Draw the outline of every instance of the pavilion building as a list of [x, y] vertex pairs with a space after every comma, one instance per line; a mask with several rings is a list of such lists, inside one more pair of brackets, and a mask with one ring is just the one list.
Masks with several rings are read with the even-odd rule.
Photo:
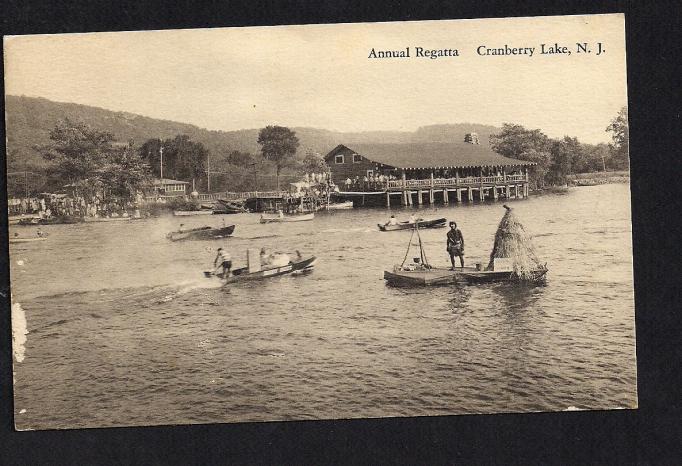
[[338, 197], [352, 200], [362, 204], [384, 204], [389, 207], [393, 204], [414, 205], [457, 202], [504, 198], [524, 198], [528, 196], [528, 168], [535, 163], [504, 157], [491, 150], [489, 146], [470, 142], [455, 143], [402, 143], [338, 145], [324, 157], [330, 169], [332, 180], [339, 188]]

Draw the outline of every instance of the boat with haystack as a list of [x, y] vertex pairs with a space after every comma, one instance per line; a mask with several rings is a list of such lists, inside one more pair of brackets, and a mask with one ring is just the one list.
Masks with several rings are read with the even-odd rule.
[[[475, 267], [447, 268], [432, 267], [429, 263], [419, 233], [419, 226], [415, 224], [405, 257], [400, 265], [396, 265], [393, 270], [384, 272], [384, 278], [389, 285], [396, 286], [433, 286], [459, 283], [508, 282], [540, 283], [544, 281], [548, 271], [546, 264], [542, 264], [537, 256], [530, 237], [516, 217], [511, 208], [505, 205], [506, 212], [498, 226], [493, 247], [487, 267], [480, 264]], [[406, 264], [412, 242], [412, 237], [416, 234], [418, 238], [420, 256], [414, 258], [412, 263]]]

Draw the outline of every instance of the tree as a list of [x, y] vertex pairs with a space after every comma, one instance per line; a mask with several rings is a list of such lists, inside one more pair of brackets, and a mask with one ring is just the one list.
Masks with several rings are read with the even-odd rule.
[[128, 199], [134, 197], [137, 192], [150, 184], [151, 172], [150, 168], [135, 149], [132, 141], [128, 146], [122, 147], [114, 147], [105, 164], [98, 170], [100, 179], [102, 186], [106, 188], [108, 192], [116, 196]]
[[329, 171], [329, 168], [324, 159], [321, 155], [308, 151], [305, 157], [302, 162], [302, 167], [305, 173], [325, 173]]
[[254, 163], [256, 163], [255, 159], [253, 155], [247, 152], [241, 152], [237, 150], [233, 150], [227, 157], [227, 161], [231, 164], [240, 167], [244, 167], [244, 168], [253, 166]]
[[96, 189], [99, 183], [99, 170], [105, 163], [112, 150], [113, 134], [94, 130], [86, 124], [65, 119], [58, 122], [55, 127], [50, 133], [52, 144], [38, 148], [42, 156], [53, 163], [50, 169], [52, 173], [64, 182], [74, 183], [91, 190]]
[[161, 148], [163, 148], [163, 178], [186, 180], [201, 177], [206, 173], [206, 167], [209, 151], [199, 142], [194, 142], [186, 135], [178, 135], [174, 138], [162, 141], [158, 139], [150, 139], [143, 144], [137, 152], [151, 167], [152, 172], [155, 177], [161, 177]]
[[627, 106], [622, 108], [606, 129], [606, 131], [612, 133], [613, 146], [612, 147], [612, 160], [613, 168], [620, 169], [629, 169], [629, 137], [628, 114]]
[[529, 180], [532, 187], [537, 188], [541, 188], [545, 186], [545, 178], [548, 172], [551, 161], [550, 149], [551, 147], [551, 142], [547, 136], [537, 129], [533, 130], [529, 130], [520, 125], [505, 123], [500, 133], [491, 135], [490, 140], [492, 149], [496, 152], [504, 156], [521, 160], [535, 162], [537, 165], [530, 167], [529, 174]]
[[300, 142], [293, 131], [288, 128], [279, 126], [267, 126], [260, 130], [257, 141], [261, 148], [263, 158], [274, 163], [276, 168], [277, 190], [279, 190], [279, 177], [282, 169], [292, 162]]
[[551, 184], [557, 185], [566, 183], [567, 175], [574, 173], [574, 167], [577, 161], [584, 158], [583, 149], [577, 138], [573, 138], [566, 136], [561, 140], [552, 142], [550, 151], [551, 161], [547, 174], [545, 178]]
[[610, 163], [611, 151], [608, 145], [603, 143], [595, 145], [585, 144], [582, 145], [582, 157], [574, 162], [574, 173], [585, 173], [599, 171], [606, 171], [606, 167], [607, 163]]

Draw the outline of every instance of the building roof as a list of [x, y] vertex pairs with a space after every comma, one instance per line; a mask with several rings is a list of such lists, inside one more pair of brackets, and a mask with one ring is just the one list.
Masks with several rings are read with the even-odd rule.
[[189, 184], [188, 182], [169, 179], [155, 179], [153, 182], [154, 185], [164, 185], [183, 184]]
[[374, 162], [397, 168], [408, 169], [447, 168], [488, 167], [501, 166], [525, 166], [536, 165], [532, 162], [524, 161], [501, 156], [485, 145], [463, 143], [396, 143], [374, 144], [353, 144], [352, 147], [339, 145], [329, 153], [327, 157], [334, 155], [344, 148], [352, 151]]

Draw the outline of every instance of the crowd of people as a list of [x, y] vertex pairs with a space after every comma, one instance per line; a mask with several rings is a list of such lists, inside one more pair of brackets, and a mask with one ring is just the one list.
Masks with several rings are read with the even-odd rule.
[[9, 214], [14, 215], [29, 215], [45, 219], [57, 217], [104, 217], [126, 215], [127, 211], [135, 207], [133, 203], [115, 199], [102, 199], [98, 197], [87, 198], [83, 196], [71, 196], [64, 194], [50, 194], [46, 193], [37, 197], [12, 199], [9, 205]]
[[391, 174], [387, 175], [380, 173], [366, 175], [363, 177], [356, 176], [353, 178], [346, 178], [344, 185], [346, 191], [358, 190], [385, 189], [387, 181], [397, 180], [397, 177]]
[[37, 196], [26, 198], [13, 198], [8, 200], [8, 215], [17, 215], [35, 217], [42, 219], [54, 219], [65, 218], [82, 219], [88, 217], [94, 218], [115, 217], [128, 217], [138, 212], [142, 201], [138, 198], [132, 199], [106, 198], [99, 196], [89, 196], [47, 193], [43, 193]]

